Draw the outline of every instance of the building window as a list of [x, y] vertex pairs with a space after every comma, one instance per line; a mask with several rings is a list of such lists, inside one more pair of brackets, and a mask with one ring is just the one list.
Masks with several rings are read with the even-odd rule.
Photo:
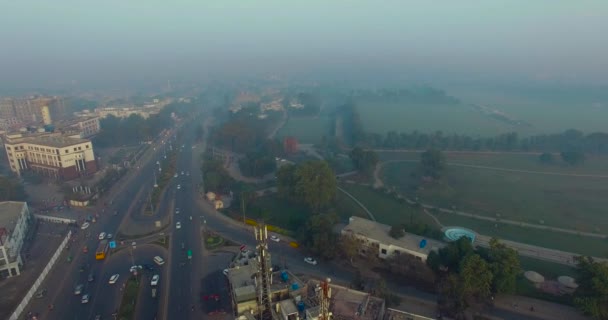
[[385, 249], [381, 249], [381, 253], [383, 254], [387, 254], [387, 250]]
[[89, 147], [88, 143], [86, 146], [87, 150]]
[[70, 150], [66, 149], [65, 151], [66, 155], [69, 151]]

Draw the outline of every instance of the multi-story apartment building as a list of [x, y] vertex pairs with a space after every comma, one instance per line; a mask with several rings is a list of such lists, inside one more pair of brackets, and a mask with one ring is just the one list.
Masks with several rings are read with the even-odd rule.
[[5, 136], [5, 149], [11, 170], [20, 176], [25, 171], [30, 170], [42, 175], [59, 180], [69, 180], [95, 173], [97, 170], [97, 164], [91, 140], [68, 137], [56, 133], [54, 134], [43, 133], [34, 135], [13, 134]]
[[33, 224], [33, 218], [28, 209], [27, 203], [23, 202], [18, 202], [8, 201], [6, 202], [0, 202], [0, 278], [12, 277], [20, 274], [20, 270], [23, 263], [21, 252], [28, 229]]
[[15, 118], [24, 124], [38, 124], [42, 123], [47, 124], [51, 124], [54, 118], [58, 118], [64, 115], [65, 109], [65, 105], [62, 98], [58, 97], [31, 97], [27, 98], [6, 98], [0, 100], [0, 119], [6, 119]]
[[89, 118], [82, 117], [67, 121], [57, 123], [57, 127], [56, 129], [66, 135], [71, 135], [69, 136], [77, 135], [81, 138], [88, 138], [93, 136], [100, 132], [100, 124], [99, 117], [94, 116]]

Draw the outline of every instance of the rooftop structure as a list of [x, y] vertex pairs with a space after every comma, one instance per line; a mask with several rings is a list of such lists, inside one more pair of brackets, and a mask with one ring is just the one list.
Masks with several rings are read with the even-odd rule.
[[6, 202], [0, 202], [0, 278], [10, 277], [20, 274], [20, 269], [23, 263], [21, 256], [21, 252], [26, 234], [33, 220], [28, 208], [27, 203], [23, 202], [18, 202], [8, 201]]
[[391, 227], [377, 222], [354, 216], [349, 219], [349, 224], [344, 227], [342, 231], [342, 235], [351, 235], [362, 241], [369, 249], [378, 251], [378, 257], [383, 259], [400, 254], [409, 254], [425, 261], [428, 255], [432, 251], [437, 250], [445, 246], [445, 243], [409, 233], [398, 239], [393, 238], [389, 234]]

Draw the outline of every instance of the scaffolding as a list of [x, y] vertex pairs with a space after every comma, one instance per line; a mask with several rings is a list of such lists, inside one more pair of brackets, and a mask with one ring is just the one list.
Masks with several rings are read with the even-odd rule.
[[258, 256], [259, 268], [256, 275], [258, 287], [259, 319], [262, 320], [273, 320], [272, 311], [272, 306], [270, 286], [272, 281], [272, 276], [271, 272], [272, 266], [270, 253], [268, 252], [267, 229], [264, 223], [259, 223], [254, 229], [257, 245], [256, 247]]

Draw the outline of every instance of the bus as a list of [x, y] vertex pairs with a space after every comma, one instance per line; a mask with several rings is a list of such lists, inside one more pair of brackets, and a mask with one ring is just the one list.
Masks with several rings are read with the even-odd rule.
[[96, 251], [96, 259], [99, 260], [103, 260], [106, 256], [106, 254], [108, 250], [109, 245], [108, 240], [101, 240], [98, 247]]

